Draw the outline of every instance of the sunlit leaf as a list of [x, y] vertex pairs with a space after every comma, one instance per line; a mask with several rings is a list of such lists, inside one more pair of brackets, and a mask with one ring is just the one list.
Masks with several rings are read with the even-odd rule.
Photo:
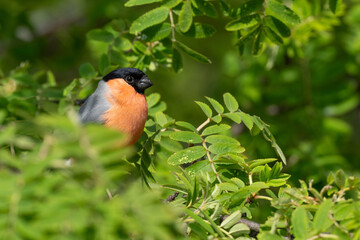
[[172, 133], [168, 136], [172, 139], [178, 141], [190, 143], [200, 143], [202, 142], [202, 138], [197, 134], [193, 132], [187, 131], [177, 131]]
[[270, 0], [267, 2], [269, 11], [277, 18], [285, 22], [286, 23], [292, 24], [296, 24], [300, 23], [300, 19], [298, 15], [289, 8], [284, 5], [281, 3], [275, 0]]
[[330, 209], [333, 204], [331, 199], [327, 199], [322, 202], [314, 217], [313, 224], [314, 229], [318, 231], [319, 232], [326, 231], [329, 226], [328, 224], [330, 221], [329, 217], [329, 213]]
[[202, 102], [198, 101], [195, 101], [200, 107], [207, 117], [210, 118], [212, 117], [212, 111], [210, 107], [206, 104]]
[[179, 19], [179, 25], [180, 29], [182, 32], [186, 32], [189, 30], [192, 23], [192, 13], [191, 2], [192, 1], [189, 0], [185, 1], [182, 8], [180, 12]]
[[226, 30], [231, 31], [235, 31], [251, 27], [259, 23], [260, 19], [261, 20], [259, 15], [257, 14], [253, 14], [255, 15], [251, 15], [239, 18], [234, 20], [230, 22], [225, 26]]
[[229, 216], [221, 223], [220, 227], [222, 227], [226, 229], [227, 229], [233, 226], [234, 225], [241, 219], [242, 215], [241, 211], [239, 210], [236, 211]]
[[130, 27], [130, 33], [134, 34], [143, 30], [150, 27], [165, 21], [168, 16], [170, 10], [166, 7], [160, 7], [151, 10], [142, 15], [134, 21]]
[[216, 100], [212, 98], [208, 97], [206, 97], [207, 99], [211, 104], [217, 113], [222, 114], [224, 111], [224, 109], [222, 105]]
[[239, 107], [237, 100], [229, 93], [225, 93], [223, 96], [224, 101], [226, 106], [230, 112], [232, 112], [236, 111]]
[[130, 7], [140, 5], [142, 5], [158, 2], [162, 1], [160, 0], [130, 0], [126, 2], [125, 5], [126, 7]]
[[205, 135], [203, 136], [214, 134], [223, 132], [229, 130], [231, 127], [229, 125], [225, 124], [222, 124], [218, 125], [213, 125], [206, 128], [204, 130], [202, 133], [202, 135]]
[[203, 157], [206, 153], [206, 151], [204, 147], [200, 146], [196, 146], [194, 147], [190, 147], [183, 150], [177, 152], [170, 156], [168, 160], [168, 163], [172, 165], [178, 165], [194, 161]]

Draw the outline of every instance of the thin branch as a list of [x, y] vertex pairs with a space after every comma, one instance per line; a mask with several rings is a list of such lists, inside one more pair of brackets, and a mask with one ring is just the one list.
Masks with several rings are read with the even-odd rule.
[[205, 126], [209, 123], [211, 123], [209, 122], [211, 121], [209, 117], [207, 120], [200, 125], [197, 129], [198, 132]]
[[210, 155], [210, 153], [204, 140], [203, 141], [202, 146], [203, 144], [203, 146], [206, 150], [207, 157], [210, 162], [210, 164], [214, 173], [215, 173], [216, 177], [220, 184], [221, 182], [222, 184], [221, 178], [220, 180], [219, 174], [218, 174], [216, 169], [214, 165], [214, 163]]
[[174, 193], [166, 198], [165, 202], [170, 202], [174, 201], [179, 194], [179, 192], [174, 192]]
[[175, 34], [175, 27], [173, 15], [172, 9], [169, 10], [169, 15], [171, 24], [172, 40], [172, 42], [175, 42], [176, 41]]
[[109, 189], [107, 187], [106, 192], [110, 200], [112, 200], [113, 196]]

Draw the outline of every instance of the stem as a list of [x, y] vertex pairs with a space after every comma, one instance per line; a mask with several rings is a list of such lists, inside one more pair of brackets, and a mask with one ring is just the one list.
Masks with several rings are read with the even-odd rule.
[[107, 187], [106, 191], [109, 199], [112, 200], [113, 196], [109, 189]]
[[172, 40], [172, 42], [175, 42], [176, 41], [175, 34], [175, 26], [174, 22], [173, 13], [171, 9], [169, 11], [169, 15], [171, 24]]
[[211, 123], [209, 122], [211, 121], [209, 117], [207, 120], [200, 125], [197, 129], [198, 132], [205, 126], [209, 123]]
[[219, 183], [223, 183], [222, 182], [220, 178], [214, 165], [214, 163], [211, 157], [208, 149], [206, 144], [204, 140], [203, 141], [202, 146], [203, 144], [203, 146], [206, 150], [207, 157], [210, 162], [211, 167], [216, 176], [216, 177], [219, 182]]
[[252, 182], [253, 184], [252, 173], [249, 173], [249, 183], [251, 186]]

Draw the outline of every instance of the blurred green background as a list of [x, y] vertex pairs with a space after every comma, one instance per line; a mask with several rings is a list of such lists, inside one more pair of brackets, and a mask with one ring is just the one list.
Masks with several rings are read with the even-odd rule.
[[[360, 2], [356, 0], [344, 0], [344, 7], [339, 15], [335, 16], [329, 12], [325, 14], [315, 8], [293, 8], [302, 19], [302, 23], [294, 27], [292, 35], [283, 46], [272, 45], [259, 56], [253, 56], [246, 51], [242, 57], [233, 46], [234, 34], [224, 31], [224, 25], [230, 20], [225, 17], [202, 20], [214, 25], [218, 31], [209, 39], [195, 39], [178, 36], [180, 40], [212, 59], [212, 65], [203, 64], [184, 56], [184, 70], [178, 74], [161, 67], [152, 72], [147, 72], [155, 84], [149, 92], [159, 92], [168, 105], [167, 113], [178, 120], [183, 120], [199, 124], [204, 121], [204, 116], [193, 101], [202, 100], [207, 96], [220, 100], [223, 93], [227, 91], [232, 93], [238, 100], [243, 110], [259, 116], [271, 125], [271, 129], [288, 159], [285, 171], [291, 173], [294, 182], [299, 178], [306, 179], [324, 180], [328, 172], [340, 168], [357, 175], [360, 167], [360, 108], [359, 104], [360, 80]], [[40, 70], [51, 70], [59, 83], [65, 86], [79, 75], [78, 68], [83, 62], [91, 62], [96, 66], [105, 46], [87, 40], [86, 33], [92, 29], [102, 27], [114, 19], [126, 19], [132, 21], [151, 7], [124, 8], [124, 1], [114, 0], [71, 0], [58, 1], [52, 0], [26, 1], [14, 1], [0, 0], [0, 68], [5, 74], [24, 61], [29, 61], [33, 72]], [[234, 132], [247, 147], [247, 153], [258, 158], [275, 155], [269, 144], [263, 144], [262, 136], [252, 137], [240, 126], [234, 126]], [[229, 1], [236, 5], [238, 1]]]

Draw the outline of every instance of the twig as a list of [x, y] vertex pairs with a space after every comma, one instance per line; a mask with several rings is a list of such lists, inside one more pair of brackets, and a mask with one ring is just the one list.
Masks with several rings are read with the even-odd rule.
[[216, 169], [214, 165], [214, 163], [210, 155], [210, 153], [205, 142], [205, 141], [204, 139], [202, 144], [203, 146], [206, 150], [207, 157], [210, 162], [210, 164], [214, 173], [215, 173], [216, 177], [220, 184], [221, 182], [222, 184], [221, 178], [220, 180], [219, 174], [218, 174]]
[[170, 202], [174, 201], [179, 194], [179, 192], [174, 192], [174, 193], [166, 198], [165, 202]]
[[[248, 226], [251, 231], [252, 231], [254, 235], [255, 233], [255, 237], [260, 231], [260, 224], [256, 222], [246, 219], [243, 219], [243, 218], [239, 220], [238, 223], [242, 223]], [[229, 215], [221, 215], [219, 219], [220, 223], [225, 220], [228, 216]]]
[[211, 121], [209, 117], [207, 120], [200, 125], [197, 129], [198, 132]]
[[112, 194], [108, 188], [106, 190], [108, 196], [111, 201], [113, 197]]
[[172, 42], [175, 42], [176, 41], [175, 34], [175, 27], [173, 15], [172, 9], [169, 10], [169, 15], [171, 24], [172, 40]]

